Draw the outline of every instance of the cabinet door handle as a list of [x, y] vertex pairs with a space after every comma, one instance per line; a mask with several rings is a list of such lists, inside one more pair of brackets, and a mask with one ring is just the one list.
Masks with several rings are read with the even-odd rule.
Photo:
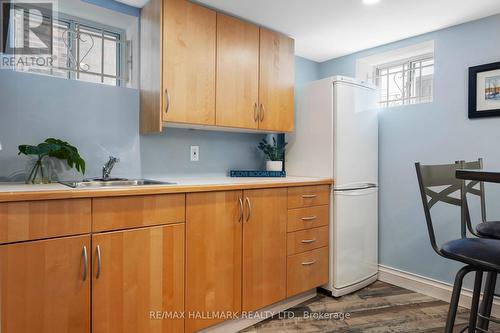
[[302, 198], [306, 199], [310, 199], [315, 198], [318, 196], [314, 194], [310, 194], [308, 195], [302, 195]]
[[309, 217], [302, 217], [301, 220], [306, 221], [316, 220], [317, 218], [317, 216], [311, 216]]
[[165, 88], [165, 101], [166, 99], [165, 113], [168, 113], [170, 106], [170, 95], [167, 88], [166, 90]]
[[254, 104], [254, 121], [257, 122], [259, 120], [258, 105], [256, 101]]
[[307, 266], [312, 265], [317, 262], [315, 261], [317, 260], [313, 260], [306, 262], [302, 262], [302, 265]]
[[262, 103], [260, 105], [260, 113], [259, 111], [260, 117], [260, 118], [261, 123], [264, 119], [265, 108], [264, 107]]
[[88, 260], [87, 250], [86, 246], [83, 246], [82, 254], [84, 263], [83, 277], [83, 281], [86, 281], [87, 277], [88, 270], [87, 272]]
[[240, 212], [238, 221], [241, 222], [243, 221], [243, 216], [244, 218], [243, 213], [244, 209], [243, 204], [243, 199], [241, 198], [237, 199], [239, 200], [239, 204]]
[[305, 239], [301, 241], [301, 243], [306, 244], [317, 242], [315, 241], [318, 239], [314, 238], [312, 239]]
[[248, 196], [247, 198], [246, 196], [245, 200], [247, 204], [248, 208], [248, 214], [246, 218], [247, 223], [251, 217], [252, 213], [252, 207], [251, 202]]
[[96, 279], [99, 279], [101, 272], [101, 250], [99, 245], [97, 245], [96, 248], [97, 262], [97, 266]]

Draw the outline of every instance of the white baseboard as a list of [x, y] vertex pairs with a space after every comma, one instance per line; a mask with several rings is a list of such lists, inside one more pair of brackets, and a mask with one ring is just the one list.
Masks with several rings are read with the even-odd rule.
[[[379, 280], [391, 284], [413, 291], [448, 302], [450, 301], [452, 293], [453, 285], [426, 277], [382, 265], [379, 265]], [[472, 297], [472, 290], [463, 287], [459, 303], [461, 306], [470, 309], [470, 305]], [[492, 308], [492, 315], [495, 317], [500, 318], [500, 299], [495, 296]]]
[[256, 316], [229, 320], [200, 331], [200, 333], [231, 333], [238, 332], [268, 318], [274, 314], [277, 314], [304, 302], [316, 296], [316, 288], [292, 297], [259, 310], [254, 311], [258, 315]]

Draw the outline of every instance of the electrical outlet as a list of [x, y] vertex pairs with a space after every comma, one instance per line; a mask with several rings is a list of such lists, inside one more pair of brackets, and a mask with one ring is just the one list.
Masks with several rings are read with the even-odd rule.
[[199, 161], [199, 146], [192, 146], [191, 145], [190, 150], [191, 161]]

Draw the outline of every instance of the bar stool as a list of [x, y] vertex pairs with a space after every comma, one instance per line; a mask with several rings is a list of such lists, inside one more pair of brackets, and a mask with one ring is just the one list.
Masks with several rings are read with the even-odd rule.
[[[465, 204], [465, 213], [469, 214], [467, 199], [466, 194], [472, 194], [480, 197], [481, 223], [478, 224], [475, 229], [472, 227], [471, 222], [470, 215], [467, 216], [467, 226], [470, 232], [476, 236], [489, 238], [500, 239], [500, 221], [488, 221], [486, 214], [486, 207], [484, 183], [476, 181], [471, 181], [467, 183], [463, 180], [463, 189]], [[455, 163], [459, 164], [461, 169], [468, 169], [479, 170], [483, 168], [483, 159], [480, 158], [476, 161], [467, 162], [465, 161], [458, 161]], [[479, 184], [479, 188], [475, 188], [478, 186]]]
[[[484, 182], [472, 181], [468, 182], [462, 181], [462, 188], [464, 207], [462, 216], [467, 225], [469, 232], [478, 237], [500, 239], [500, 221], [488, 221], [486, 214], [486, 206]], [[491, 312], [493, 300], [494, 300], [497, 276], [497, 272], [489, 272], [486, 279], [483, 299], [479, 313], [478, 327], [486, 332], [489, 328], [489, 321], [499, 322], [491, 316]], [[470, 217], [470, 212], [468, 207], [467, 194], [477, 195], [480, 199], [481, 221], [474, 229]], [[483, 159], [480, 158], [476, 161], [457, 161], [461, 169], [468, 169], [479, 170], [483, 168]]]
[[[467, 330], [471, 333], [478, 331], [487, 333], [487, 329], [477, 326], [478, 310], [481, 292], [483, 272], [495, 273], [500, 272], [500, 240], [485, 238], [467, 238], [466, 230], [471, 224], [465, 197], [466, 193], [464, 182], [455, 178], [456, 170], [464, 168], [464, 163], [459, 163], [440, 165], [427, 165], [415, 164], [424, 211], [431, 245], [435, 252], [442, 257], [463, 263], [467, 265], [458, 271], [455, 279], [445, 331], [447, 333], [452, 333], [457, 311], [464, 277], [471, 272], [475, 272], [475, 280], [468, 326], [460, 332]], [[444, 203], [460, 207], [462, 213], [461, 224], [461, 238], [444, 243], [439, 247], [437, 243], [431, 211], [432, 207], [438, 203]], [[485, 317], [489, 319], [489, 311], [481, 306], [480, 325], [484, 326]], [[461, 198], [451, 196], [458, 191]]]

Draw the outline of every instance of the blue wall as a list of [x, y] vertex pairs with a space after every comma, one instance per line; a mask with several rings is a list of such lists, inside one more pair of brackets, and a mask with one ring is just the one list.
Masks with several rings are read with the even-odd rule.
[[[75, 144], [80, 150], [88, 165], [87, 177], [98, 176], [102, 166], [110, 154], [120, 157], [121, 161], [114, 170], [114, 175], [128, 177], [160, 177], [214, 175], [224, 175], [231, 168], [263, 168], [264, 160], [256, 147], [264, 134], [248, 134], [167, 128], [162, 134], [140, 136], [138, 132], [139, 94], [137, 90], [4, 70], [0, 70], [0, 141], [4, 149], [0, 152], [0, 181], [23, 179], [25, 156], [17, 156], [17, 145], [22, 144], [35, 144], [49, 137], [57, 137]], [[298, 85], [317, 78], [317, 64], [301, 58], [296, 59], [296, 81]], [[200, 162], [189, 162], [189, 145], [200, 145]], [[61, 174], [62, 179], [74, 179], [80, 176], [71, 170]]]
[[140, 8], [138, 8], [113, 0], [81, 0], [82, 2], [86, 2], [92, 4], [108, 9], [125, 14], [132, 16], [139, 17], [141, 12]]
[[[414, 162], [419, 161], [423, 163], [448, 163], [461, 159], [472, 160], [483, 156], [487, 167], [500, 167], [500, 118], [473, 120], [467, 118], [468, 67], [488, 63], [500, 61], [500, 16], [494, 16], [394, 43], [325, 62], [319, 65], [320, 78], [336, 75], [355, 76], [356, 59], [378, 53], [430, 40], [435, 40], [435, 83], [433, 103], [383, 109], [380, 115], [380, 264], [444, 281], [450, 282], [460, 266], [437, 256], [430, 247], [414, 169]], [[436, 212], [441, 225], [439, 232], [441, 242], [459, 236], [458, 211], [439, 206]], [[488, 189], [490, 218], [500, 218], [500, 211], [495, 201], [500, 199], [497, 187]], [[476, 209], [473, 216], [479, 216]]]

